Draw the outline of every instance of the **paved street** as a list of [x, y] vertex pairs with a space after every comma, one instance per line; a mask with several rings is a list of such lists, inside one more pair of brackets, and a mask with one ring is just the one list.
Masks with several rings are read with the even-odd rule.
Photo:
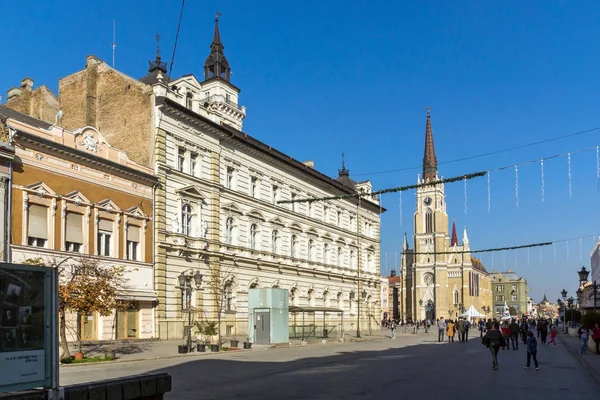
[[525, 353], [523, 345], [518, 351], [501, 351], [499, 356], [500, 370], [493, 372], [488, 350], [481, 345], [478, 337], [465, 344], [438, 344], [433, 334], [355, 343], [319, 345], [297, 348], [274, 349], [199, 357], [129, 362], [99, 365], [71, 366], [61, 368], [61, 384], [68, 384], [154, 371], [169, 372], [173, 377], [173, 390], [166, 399], [354, 399], [387, 398], [398, 391], [403, 398], [422, 399], [425, 394], [438, 398], [449, 393], [468, 392], [467, 398], [505, 399], [508, 392], [512, 398], [535, 395], [536, 391], [543, 390], [545, 400], [571, 398], [581, 398], [597, 395], [600, 389], [568, 351], [561, 345], [556, 348], [539, 347], [540, 371], [524, 371]]

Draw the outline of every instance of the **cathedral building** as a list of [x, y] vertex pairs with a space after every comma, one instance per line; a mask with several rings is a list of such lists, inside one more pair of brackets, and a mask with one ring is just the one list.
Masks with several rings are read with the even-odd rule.
[[[416, 195], [416, 210], [414, 216], [414, 228], [413, 245], [411, 249], [405, 233], [402, 258], [403, 278], [403, 312], [407, 320], [418, 320], [444, 318], [455, 318], [472, 306], [481, 314], [485, 314], [491, 306], [491, 288], [488, 273], [479, 260], [472, 258], [470, 252], [470, 243], [465, 227], [460, 244], [458, 239], [455, 221], [450, 234], [446, 206], [446, 198], [443, 183], [418, 187]], [[419, 184], [435, 182], [444, 179], [438, 175], [437, 161], [429, 109], [426, 122], [425, 149], [423, 161], [423, 176], [417, 178]]]

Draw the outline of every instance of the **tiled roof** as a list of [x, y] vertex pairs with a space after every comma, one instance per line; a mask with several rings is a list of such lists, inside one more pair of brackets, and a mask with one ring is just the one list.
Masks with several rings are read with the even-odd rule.
[[8, 107], [0, 105], [0, 117], [14, 119], [27, 124], [34, 127], [46, 129], [50, 129], [53, 125], [46, 122], [27, 115], [14, 110]]

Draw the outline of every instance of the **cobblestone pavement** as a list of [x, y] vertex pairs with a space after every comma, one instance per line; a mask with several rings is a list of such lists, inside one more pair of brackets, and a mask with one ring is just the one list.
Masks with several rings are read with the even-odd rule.
[[507, 393], [512, 398], [535, 396], [541, 389], [544, 400], [591, 397], [600, 393], [600, 388], [564, 345], [550, 348], [541, 345], [539, 351], [540, 371], [524, 370], [526, 359], [525, 347], [521, 345], [518, 351], [502, 350], [499, 355], [500, 370], [492, 371], [489, 351], [481, 345], [479, 337], [472, 338], [468, 343], [437, 343], [436, 334], [432, 333], [378, 340], [221, 354], [210, 357], [168, 359], [61, 368], [61, 385], [156, 371], [169, 372], [173, 377], [173, 390], [165, 399], [194, 399], [376, 399], [398, 397], [406, 399], [438, 398], [457, 395], [469, 399], [506, 399]]

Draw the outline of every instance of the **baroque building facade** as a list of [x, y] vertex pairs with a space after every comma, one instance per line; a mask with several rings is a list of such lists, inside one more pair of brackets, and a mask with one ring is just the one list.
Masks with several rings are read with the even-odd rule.
[[[11, 222], [10, 259], [15, 263], [36, 259], [49, 266], [72, 265], [90, 260], [101, 265], [124, 267], [124, 280], [118, 298], [129, 305], [127, 310], [115, 311], [110, 316], [101, 316], [94, 312], [87, 315], [67, 315], [67, 332], [71, 333], [71, 339], [79, 332], [83, 340], [98, 340], [144, 338], [155, 338], [153, 310], [157, 299], [154, 289], [153, 256], [152, 194], [156, 179], [149, 168], [140, 166], [128, 159], [125, 153], [110, 146], [99, 131], [91, 126], [71, 131], [29, 116], [0, 105], [0, 117], [9, 134], [9, 141], [16, 150], [12, 164], [11, 201], [8, 208]], [[60, 274], [68, 274], [68, 269]]]
[[505, 305], [508, 305], [511, 316], [521, 317], [527, 314], [528, 310], [528, 291], [527, 280], [523, 277], [517, 275], [514, 271], [510, 269], [504, 272], [491, 271], [490, 276], [493, 293], [493, 309], [494, 317], [502, 317], [504, 311]]
[[[364, 327], [379, 320], [381, 304], [379, 262], [379, 232], [381, 207], [377, 198], [370, 195], [372, 188], [370, 181], [355, 182], [343, 164], [336, 179], [315, 170], [313, 162], [300, 162], [242, 131], [247, 109], [239, 104], [239, 89], [231, 81], [231, 72], [216, 19], [210, 50], [200, 78], [191, 74], [172, 79], [167, 76], [167, 65], [161, 59], [159, 46], [146, 75], [138, 80], [112, 68], [97, 57], [87, 56], [86, 68], [59, 80], [60, 125], [70, 129], [88, 125], [101, 129], [108, 143], [127, 152], [133, 161], [151, 168], [158, 177], [155, 201], [154, 281], [158, 299], [155, 316], [156, 335], [167, 340], [184, 336], [187, 306], [178, 285], [178, 276], [197, 271], [203, 275], [203, 283], [190, 300], [198, 318], [221, 319], [223, 335], [247, 336], [248, 292], [250, 288], [280, 287], [289, 290], [290, 304], [297, 307], [317, 307], [337, 310], [328, 317], [337, 329], [355, 329], [359, 319]], [[363, 192], [360, 202], [354, 197], [321, 201], [299, 201], [326, 197], [352, 195]], [[337, 317], [341, 311], [345, 314], [343, 327]], [[15, 91], [12, 102], [16, 102], [23, 91]], [[218, 287], [211, 279], [217, 273]]]
[[406, 235], [403, 246], [402, 267], [404, 314], [407, 320], [419, 320], [443, 318], [456, 318], [472, 305], [481, 313], [485, 314], [484, 308], [491, 307], [491, 293], [488, 273], [479, 261], [472, 259], [470, 252], [470, 244], [465, 227], [461, 243], [459, 244], [455, 222], [450, 235], [446, 207], [446, 199], [443, 182], [429, 185], [442, 179], [438, 174], [430, 112], [428, 110], [426, 119], [425, 150], [423, 161], [423, 175], [417, 179], [417, 184], [428, 184], [417, 188], [414, 221], [413, 247], [411, 249]]

